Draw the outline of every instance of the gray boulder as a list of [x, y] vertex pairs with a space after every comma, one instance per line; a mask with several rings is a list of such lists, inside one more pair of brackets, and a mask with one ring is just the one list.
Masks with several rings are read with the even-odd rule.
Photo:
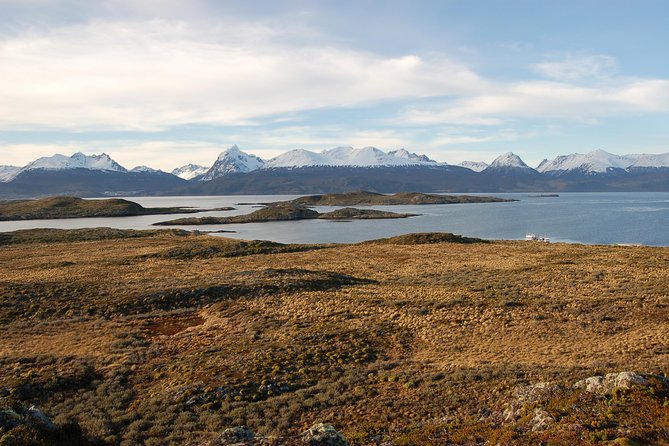
[[648, 385], [648, 381], [642, 376], [633, 372], [621, 372], [619, 373], [611, 373], [604, 376], [593, 376], [576, 382], [573, 387], [576, 389], [581, 389], [587, 392], [595, 393], [603, 395], [611, 394], [616, 388], [623, 389], [628, 389], [635, 385], [642, 386]]
[[245, 426], [237, 426], [226, 429], [222, 432], [218, 439], [217, 444], [223, 446], [242, 446], [252, 444], [255, 436], [254, 432], [249, 428]]
[[348, 446], [348, 442], [341, 433], [338, 432], [332, 425], [320, 423], [313, 426], [303, 434], [303, 441], [310, 446]]
[[559, 385], [547, 382], [541, 382], [535, 384], [524, 386], [520, 386], [515, 389], [513, 399], [507, 403], [507, 408], [503, 411], [501, 421], [507, 423], [514, 422], [519, 419], [524, 408], [527, 404], [534, 403], [544, 400], [550, 399], [554, 394], [560, 390]]
[[58, 428], [56, 426], [49, 417], [44, 414], [40, 409], [33, 405], [32, 404], [27, 411], [29, 417], [30, 417], [38, 423], [42, 425], [45, 429], [50, 430], [54, 430]]
[[533, 432], [537, 432], [545, 430], [549, 428], [553, 423], [554, 425], [555, 420], [545, 409], [541, 408], [535, 408], [534, 415], [533, 419], [529, 422], [530, 427]]

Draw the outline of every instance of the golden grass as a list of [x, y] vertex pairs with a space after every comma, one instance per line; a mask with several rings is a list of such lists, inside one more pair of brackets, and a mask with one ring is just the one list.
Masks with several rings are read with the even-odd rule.
[[[359, 445], [377, 434], [401, 444], [472, 444], [472, 437], [529, 445], [543, 440], [566, 445], [576, 437], [585, 444], [623, 436], [618, 424], [566, 435], [561, 427], [537, 435], [512, 426], [491, 424], [480, 415], [482, 410], [502, 410], [516, 386], [549, 380], [566, 385], [593, 374], [629, 370], [652, 374], [666, 373], [669, 362], [669, 248], [589, 246], [524, 242], [342, 245], [267, 254], [174, 258], [163, 254], [192, 243], [229, 248], [238, 241], [166, 234], [143, 238], [65, 243], [20, 244], [0, 247], [0, 318], [3, 322], [3, 341], [0, 345], [0, 387], [16, 389], [19, 396], [43, 405], [53, 416], [77, 419], [89, 435], [114, 443], [151, 442], [154, 437], [168, 438], [167, 445], [211, 438], [223, 427], [243, 423], [264, 434], [289, 435], [319, 420], [333, 423]], [[669, 409], [660, 394], [649, 399], [633, 393], [627, 401], [654, 417], [650, 427], [626, 412], [618, 415], [636, 437], [660, 444], [669, 441]], [[566, 396], [551, 403], [566, 411], [583, 403]], [[574, 415], [571, 422], [585, 426], [587, 421]], [[596, 399], [593, 406], [604, 411], [605, 403]], [[154, 430], [139, 429], [143, 422]]]

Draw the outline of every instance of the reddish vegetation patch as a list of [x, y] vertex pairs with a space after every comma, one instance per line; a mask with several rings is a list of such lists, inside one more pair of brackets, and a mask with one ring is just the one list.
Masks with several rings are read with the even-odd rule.
[[171, 336], [183, 331], [190, 327], [204, 324], [205, 319], [199, 315], [192, 315], [177, 317], [168, 317], [151, 320], [145, 327], [152, 335], [164, 335]]

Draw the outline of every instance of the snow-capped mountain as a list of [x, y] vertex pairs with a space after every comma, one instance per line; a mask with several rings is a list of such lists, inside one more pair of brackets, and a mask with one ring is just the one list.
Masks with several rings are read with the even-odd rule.
[[489, 166], [487, 163], [483, 162], [468, 161], [464, 161], [460, 163], [457, 165], [471, 170], [475, 172], [480, 172], [484, 170]]
[[568, 172], [578, 172], [590, 174], [600, 173], [604, 173], [612, 169], [626, 169], [636, 162], [640, 155], [625, 155], [621, 156], [609, 153], [602, 150], [596, 150], [585, 154], [575, 153], [568, 155], [559, 156], [552, 160], [547, 162], [542, 162], [537, 170], [540, 172], [552, 175], [559, 175]]
[[[243, 152], [235, 145], [221, 153], [212, 168], [190, 164], [177, 169], [170, 174], [143, 165], [128, 171], [105, 154], [87, 156], [79, 152], [71, 156], [57, 155], [37, 159], [24, 167], [0, 166], [0, 199], [59, 194], [73, 194], [82, 196], [113, 195], [189, 194], [200, 195], [224, 194], [303, 193], [341, 192], [354, 189], [394, 192], [409, 190], [467, 192], [570, 191], [669, 191], [669, 154], [636, 154], [619, 156], [599, 150], [585, 154], [573, 154], [542, 161], [535, 171], [511, 151], [498, 157], [490, 164], [466, 161], [459, 164], [462, 168], [455, 168], [403, 149], [386, 152], [374, 147], [339, 147], [319, 152], [292, 150], [265, 162], [257, 156]], [[197, 181], [205, 178], [217, 181]]]
[[40, 158], [30, 163], [20, 170], [24, 171], [36, 169], [61, 170], [84, 168], [82, 169], [109, 171], [122, 172], [128, 172], [125, 168], [110, 158], [107, 154], [103, 153], [99, 155], [86, 155], [80, 152], [78, 152], [69, 157], [61, 154], [56, 154], [52, 156]]
[[210, 169], [206, 172], [202, 178], [203, 181], [208, 181], [221, 176], [231, 173], [245, 173], [259, 169], [264, 165], [264, 161], [257, 156], [243, 152], [235, 144], [221, 153]]
[[95, 155], [86, 155], [82, 153], [76, 153], [70, 157], [59, 154], [53, 156], [40, 158], [19, 169], [2, 169], [4, 173], [11, 172], [7, 181], [0, 181], [0, 197], [13, 199], [18, 198], [29, 198], [52, 195], [99, 196], [120, 195], [151, 195], [163, 193], [187, 185], [186, 181], [170, 174], [145, 166], [140, 166], [129, 171], [105, 154]]
[[186, 180], [196, 179], [203, 176], [209, 169], [209, 167], [200, 165], [192, 164], [186, 164], [186, 165], [176, 168], [171, 172], [174, 175]]
[[6, 182], [10, 181], [18, 174], [21, 169], [20, 167], [7, 165], [0, 165], [0, 182]]
[[417, 155], [402, 149], [387, 153], [375, 147], [366, 147], [358, 149], [351, 147], [338, 147], [318, 153], [302, 149], [291, 150], [266, 162], [263, 168], [290, 168], [315, 166], [364, 167], [397, 166], [424, 165], [436, 165], [437, 163], [431, 160], [424, 155]]
[[160, 170], [156, 169], [143, 165], [139, 166], [137, 166], [130, 170], [130, 172], [137, 173], [143, 172], [144, 173], [164, 173]]
[[513, 170], [522, 171], [534, 171], [534, 169], [530, 167], [518, 156], [511, 152], [507, 152], [497, 157], [489, 166], [485, 168], [485, 171]]
[[637, 156], [635, 161], [627, 168], [628, 170], [638, 168], [669, 168], [669, 152], [664, 154], [650, 154], [634, 155]]

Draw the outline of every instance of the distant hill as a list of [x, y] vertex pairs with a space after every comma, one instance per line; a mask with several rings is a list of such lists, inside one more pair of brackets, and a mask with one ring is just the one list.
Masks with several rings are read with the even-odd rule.
[[168, 173], [160, 172], [125, 172], [94, 170], [81, 168], [62, 170], [32, 169], [21, 172], [10, 182], [0, 183], [0, 198], [30, 198], [51, 195], [70, 195], [83, 197], [106, 196], [132, 196], [161, 194], [188, 185], [187, 181]]

